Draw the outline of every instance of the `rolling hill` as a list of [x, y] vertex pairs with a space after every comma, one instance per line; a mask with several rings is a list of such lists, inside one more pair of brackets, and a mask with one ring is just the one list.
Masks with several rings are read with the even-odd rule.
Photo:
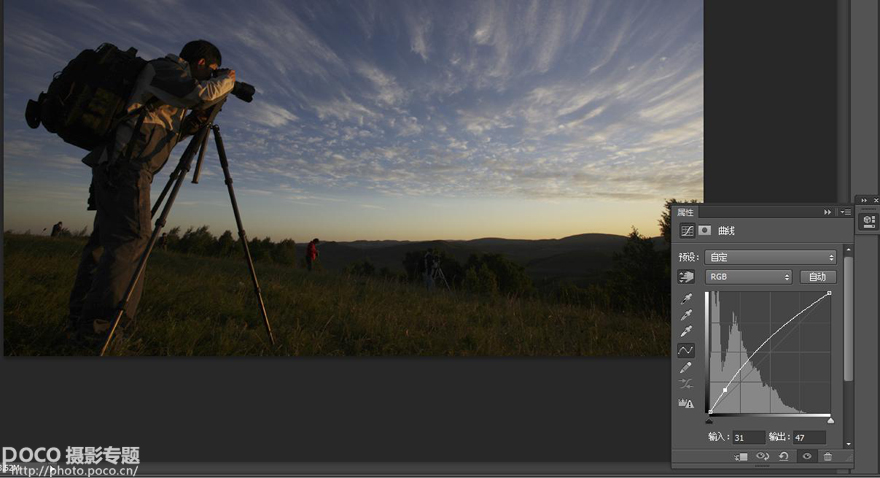
[[[386, 267], [393, 272], [403, 272], [402, 262], [407, 253], [415, 251], [424, 251], [429, 248], [439, 249], [462, 264], [473, 254], [498, 253], [522, 265], [531, 278], [539, 286], [568, 281], [581, 285], [600, 281], [605, 273], [612, 265], [613, 253], [621, 251], [628, 237], [619, 235], [588, 233], [556, 239], [527, 240], [521, 239], [487, 238], [468, 240], [400, 241], [389, 240], [381, 241], [322, 242], [319, 247], [321, 264], [325, 269], [338, 271], [355, 262], [369, 260], [378, 268]], [[304, 257], [306, 244], [297, 244], [297, 257]], [[663, 247], [663, 239], [654, 237], [656, 247]]]

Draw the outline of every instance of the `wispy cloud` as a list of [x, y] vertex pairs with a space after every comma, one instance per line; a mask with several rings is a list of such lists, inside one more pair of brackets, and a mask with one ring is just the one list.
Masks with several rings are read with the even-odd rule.
[[259, 124], [274, 128], [285, 126], [290, 122], [298, 120], [298, 117], [283, 107], [278, 105], [268, 103], [264, 101], [254, 101], [250, 108], [244, 110], [243, 116], [246, 118]]
[[409, 11], [405, 16], [405, 21], [410, 39], [410, 50], [420, 56], [423, 61], [427, 61], [429, 57], [429, 38], [432, 28], [432, 19], [426, 15]]
[[315, 103], [312, 106], [319, 119], [323, 120], [330, 119], [335, 119], [345, 121], [353, 121], [362, 126], [366, 121], [378, 118], [381, 116], [369, 108], [349, 97], [346, 93], [342, 92], [340, 97], [329, 100]]
[[380, 105], [391, 106], [395, 106], [404, 102], [408, 98], [408, 93], [398, 85], [393, 76], [382, 71], [378, 67], [359, 60], [355, 65], [355, 70], [364, 77], [369, 80], [376, 92], [373, 100]]

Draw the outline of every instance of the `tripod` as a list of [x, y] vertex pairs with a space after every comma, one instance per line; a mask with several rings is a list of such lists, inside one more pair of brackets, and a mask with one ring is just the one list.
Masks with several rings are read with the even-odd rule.
[[432, 276], [432, 280], [436, 281], [439, 277], [443, 282], [448, 290], [451, 290], [449, 285], [446, 279], [441, 267], [440, 268], [439, 263], [435, 263], [433, 269]]
[[170, 190], [170, 195], [155, 223], [155, 227], [144, 252], [122, 298], [117, 306], [114, 319], [108, 335], [100, 353], [101, 357], [105, 354], [111, 342], [125, 309], [142, 275], [149, 257], [166, 223], [167, 217], [186, 175], [190, 170], [193, 159], [198, 151], [198, 159], [192, 183], [197, 184], [209, 136], [209, 131], [213, 131], [220, 162], [229, 194], [245, 258], [247, 262], [259, 307], [270, 342], [275, 346], [275, 340], [267, 314], [251, 256], [245, 231], [243, 227], [237, 203], [232, 185], [233, 181], [230, 174], [226, 155], [218, 125], [214, 124], [214, 120], [225, 102], [225, 98], [210, 108], [207, 121], [194, 135], [183, 154], [177, 166], [170, 176], [169, 180], [150, 212], [153, 218]]

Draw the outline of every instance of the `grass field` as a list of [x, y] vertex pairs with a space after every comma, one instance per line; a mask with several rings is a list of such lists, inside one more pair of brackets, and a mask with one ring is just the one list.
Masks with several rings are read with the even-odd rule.
[[[628, 316], [574, 305], [554, 304], [535, 299], [511, 299], [500, 296], [480, 296], [458, 291], [427, 291], [417, 285], [328, 273], [313, 273], [272, 264], [256, 263], [256, 267], [269, 317], [277, 339], [275, 347], [270, 345], [258, 310], [246, 263], [242, 258], [218, 259], [155, 251], [148, 264], [145, 289], [135, 325], [111, 347], [111, 355], [233, 356], [248, 355], [353, 356], [644, 356], [669, 355], [669, 324], [659, 316]], [[72, 346], [65, 335], [68, 296], [85, 239], [5, 234], [3, 242], [4, 270], [3, 323], [5, 355], [95, 355], [97, 350]]]

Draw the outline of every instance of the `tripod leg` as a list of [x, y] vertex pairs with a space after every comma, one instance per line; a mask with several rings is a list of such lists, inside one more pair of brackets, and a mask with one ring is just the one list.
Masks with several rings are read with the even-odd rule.
[[194, 184], [198, 184], [201, 168], [209, 137], [205, 135], [203, 142], [202, 142], [192, 182]]
[[246, 233], [244, 229], [233, 188], [233, 181], [229, 171], [229, 166], [218, 125], [213, 125], [214, 136], [219, 158], [232, 205], [240, 239], [242, 242], [244, 255], [248, 265], [254, 287], [254, 291], [257, 297], [259, 307], [270, 341], [274, 346], [276, 342], [267, 314], [249, 248]]
[[451, 289], [445, 277], [445, 275], [442, 270], [443, 269], [438, 268], [439, 274], [441, 278], [446, 286], [448, 291], [451, 291]]
[[[203, 136], [208, 135], [208, 128], [204, 127], [190, 142], [181, 159], [177, 170], [178, 174], [169, 198], [155, 224], [156, 225], [144, 252], [122, 298], [117, 307], [110, 331], [100, 352], [100, 357], [105, 354], [111, 342], [123, 314], [126, 306], [130, 299], [136, 286], [142, 275], [149, 257], [158, 239], [159, 234], [166, 223], [166, 219], [191, 164], [199, 145], [203, 143]], [[169, 180], [166, 190], [172, 184]]]
[[183, 169], [183, 163], [179, 162], [175, 169], [171, 174], [168, 181], [160, 194], [157, 199], [151, 210], [151, 217], [155, 217], [157, 211], [158, 211], [171, 187]]

